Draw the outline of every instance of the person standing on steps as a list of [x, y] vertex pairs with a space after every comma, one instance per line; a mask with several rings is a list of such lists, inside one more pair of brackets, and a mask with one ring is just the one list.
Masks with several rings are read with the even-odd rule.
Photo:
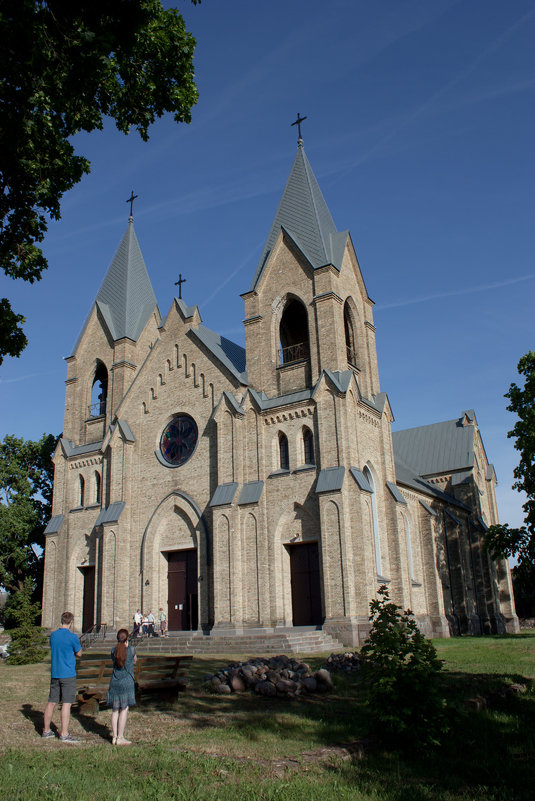
[[111, 724], [113, 745], [130, 745], [131, 741], [125, 739], [124, 734], [129, 706], [135, 706], [135, 692], [134, 665], [137, 660], [135, 649], [129, 645], [127, 629], [122, 628], [117, 633], [118, 644], [112, 649], [111, 654], [113, 665], [113, 671], [107, 695], [107, 704], [112, 707]]
[[162, 607], [160, 607], [159, 612], [160, 612], [159, 617], [160, 630], [160, 634], [162, 637], [166, 636], [166, 615]]
[[57, 703], [62, 703], [60, 741], [73, 744], [80, 741], [69, 734], [69, 727], [71, 706], [76, 700], [76, 657], [81, 657], [82, 653], [81, 645], [78, 636], [70, 630], [75, 616], [69, 611], [62, 613], [60, 627], [50, 635], [51, 662], [51, 677], [49, 699], [44, 714], [44, 728], [42, 734], [42, 738], [51, 738], [55, 736], [50, 727], [54, 710]]

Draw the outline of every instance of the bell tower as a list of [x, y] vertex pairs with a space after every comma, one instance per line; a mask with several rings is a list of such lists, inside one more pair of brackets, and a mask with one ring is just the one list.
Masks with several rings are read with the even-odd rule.
[[[313, 387], [323, 371], [354, 371], [362, 394], [367, 397], [380, 392], [377, 366], [372, 309], [373, 303], [367, 293], [349, 231], [338, 232], [306, 155], [303, 140], [299, 135], [295, 159], [249, 291], [244, 294], [246, 343], [248, 374], [251, 386], [274, 397]], [[298, 118], [295, 125], [307, 118]]]
[[64, 437], [77, 445], [84, 445], [101, 441], [107, 428], [114, 419], [117, 409], [156, 337], [161, 319], [154, 293], [135, 232], [132, 213], [127, 228], [112, 261], [71, 355], [66, 359], [68, 367], [64, 429]]

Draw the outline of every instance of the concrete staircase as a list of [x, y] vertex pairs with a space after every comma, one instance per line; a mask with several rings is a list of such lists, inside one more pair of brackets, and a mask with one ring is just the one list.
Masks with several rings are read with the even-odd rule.
[[[286, 654], [307, 654], [341, 652], [345, 650], [343, 644], [319, 628], [313, 627], [296, 627], [283, 629], [250, 629], [243, 633], [238, 634], [222, 631], [212, 631], [206, 634], [202, 632], [172, 632], [164, 638], [143, 637], [134, 644], [139, 655], [152, 653], [183, 654], [227, 654], [238, 655], [243, 658], [255, 656]], [[108, 632], [105, 639], [94, 642], [89, 648], [94, 651], [109, 651], [116, 641], [115, 633]]]

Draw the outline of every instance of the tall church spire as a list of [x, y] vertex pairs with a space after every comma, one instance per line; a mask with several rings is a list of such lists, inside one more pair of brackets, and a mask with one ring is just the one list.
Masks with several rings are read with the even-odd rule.
[[320, 267], [330, 263], [339, 269], [347, 232], [339, 233], [335, 225], [304, 150], [303, 140], [299, 137], [297, 152], [280, 202], [250, 289], [255, 289], [268, 259], [282, 228], [288, 233], [314, 268]]
[[132, 217], [130, 217], [127, 229], [117, 250], [96, 298], [96, 303], [104, 318], [112, 336], [115, 341], [126, 337], [136, 342], [157, 304], [156, 298], [147, 271], [135, 232]]

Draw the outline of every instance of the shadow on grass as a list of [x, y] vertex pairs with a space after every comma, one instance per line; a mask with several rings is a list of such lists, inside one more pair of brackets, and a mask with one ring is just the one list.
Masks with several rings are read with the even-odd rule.
[[[72, 706], [71, 716], [76, 718], [86, 732], [93, 734], [108, 740], [110, 739], [110, 728], [98, 722], [95, 717], [84, 714], [75, 706]], [[43, 710], [34, 708], [32, 704], [23, 704], [20, 710], [23, 716], [32, 723], [37, 734], [41, 736], [43, 729]], [[59, 729], [53, 721], [50, 728], [59, 736]]]

